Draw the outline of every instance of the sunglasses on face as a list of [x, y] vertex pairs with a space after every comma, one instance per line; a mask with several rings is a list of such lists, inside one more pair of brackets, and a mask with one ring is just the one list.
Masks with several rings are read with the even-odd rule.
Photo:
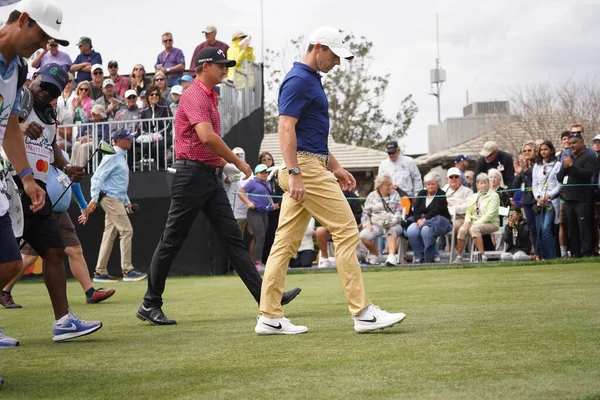
[[129, 100], [138, 98], [136, 97], [138, 96], [131, 95], [128, 97], [126, 98]]
[[116, 65], [111, 65], [113, 66], [108, 66], [109, 69], [116, 69], [119, 67]]
[[528, 153], [532, 152], [532, 150], [530, 149], [524, 149], [523, 152]]
[[577, 137], [581, 138], [582, 136], [581, 131], [577, 131], [579, 132], [571, 132], [571, 133], [569, 137], [570, 138]]
[[53, 85], [45, 83], [42, 83], [40, 86], [41, 90], [47, 93], [51, 96], [53, 97], [57, 97], [60, 96], [60, 93], [58, 89]]
[[582, 131], [573, 131], [572, 130], [571, 135], [582, 134]]
[[151, 93], [151, 94], [147, 96], [149, 97], [160, 97], [160, 94], [155, 92], [156, 93]]
[[103, 72], [99, 71], [95, 72], [93, 72], [93, 75], [103, 75]]
[[460, 177], [456, 175], [452, 175], [452, 176], [447, 177], [450, 179], [459, 179]]
[[71, 79], [69, 79], [68, 83], [72, 83], [74, 81]]
[[144, 68], [139, 67], [135, 67], [137, 68], [134, 68], [134, 70], [139, 71], [144, 71]]
[[50, 47], [56, 47], [59, 45], [57, 43], [54, 43], [50, 44]]
[[78, 90], [83, 91], [89, 92], [89, 89], [87, 88], [81, 88]]
[[162, 78], [155, 78], [154, 81], [163, 81], [166, 79]]
[[163, 43], [172, 42], [173, 42], [173, 39], [167, 39], [163, 40]]

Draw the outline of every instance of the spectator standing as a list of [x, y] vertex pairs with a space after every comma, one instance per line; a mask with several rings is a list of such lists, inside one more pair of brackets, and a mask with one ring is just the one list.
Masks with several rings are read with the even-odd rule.
[[112, 155], [105, 155], [91, 179], [91, 201], [88, 205], [89, 213], [93, 213], [99, 201], [105, 212], [105, 227], [100, 248], [93, 282], [117, 282], [118, 279], [108, 274], [107, 265], [117, 233], [120, 237], [121, 267], [123, 274], [123, 281], [139, 281], [146, 278], [147, 274], [136, 271], [132, 263], [132, 244], [133, 230], [128, 215], [134, 212], [133, 208], [127, 193], [129, 181], [129, 170], [126, 159], [127, 150], [131, 147], [132, 136], [127, 130], [116, 131], [113, 137], [116, 154]]
[[439, 177], [437, 173], [433, 172], [429, 172], [424, 178], [425, 189], [420, 191], [413, 207], [412, 219], [415, 221], [407, 228], [407, 235], [413, 249], [416, 263], [424, 262], [430, 263], [434, 262], [435, 254], [437, 250], [437, 237], [444, 236], [452, 230], [451, 217], [448, 210], [448, 203], [446, 199], [446, 194], [439, 186]]
[[455, 213], [454, 223], [455, 237], [458, 233], [458, 231], [465, 221], [465, 215], [470, 199], [473, 194], [472, 190], [468, 187], [462, 185], [460, 171], [458, 168], [453, 167], [448, 170], [447, 175], [447, 184], [442, 189], [446, 194], [446, 199], [449, 207], [454, 207]]
[[[489, 141], [484, 144], [482, 151], [480, 153], [480, 157], [476, 164], [474, 175], [476, 178], [481, 173], [487, 173], [489, 169], [494, 168], [498, 170], [502, 174], [503, 180], [507, 187], [512, 187], [512, 183], [514, 179], [514, 170], [513, 159], [511, 155], [499, 149], [497, 142]], [[472, 189], [476, 192], [477, 188]]]
[[572, 131], [569, 138], [570, 154], [566, 154], [563, 159], [561, 167], [557, 175], [558, 180], [562, 181], [565, 204], [565, 215], [568, 223], [568, 235], [571, 252], [574, 257], [588, 257], [593, 256], [595, 235], [592, 231], [593, 227], [592, 214], [594, 188], [591, 184], [594, 176], [598, 174], [598, 161], [596, 157], [585, 151], [582, 133]]
[[532, 245], [530, 237], [530, 228], [528, 222], [524, 219], [522, 210], [517, 206], [509, 215], [508, 222], [504, 229], [503, 236], [503, 242], [507, 245], [506, 252], [501, 254], [501, 261], [530, 261], [531, 259], [530, 253]]
[[109, 78], [113, 81], [114, 85], [114, 92], [116, 95], [125, 98], [125, 93], [130, 87], [130, 82], [128, 77], [119, 75], [118, 71], [119, 67], [117, 61], [111, 60], [108, 64]]
[[169, 105], [172, 117], [173, 116], [177, 115], [176, 114], [180, 98], [183, 92], [183, 88], [180, 85], [176, 85], [171, 88], [170, 93], [170, 105]]
[[172, 87], [178, 83], [178, 79], [182, 77], [185, 66], [185, 58], [183, 53], [180, 49], [173, 47], [174, 42], [172, 34], [169, 32], [165, 32], [162, 36], [162, 43], [165, 49], [158, 54], [155, 66], [155, 71], [164, 73], [168, 79], [168, 87]]
[[395, 188], [399, 188], [410, 197], [414, 195], [424, 188], [421, 179], [421, 175], [413, 158], [401, 154], [401, 150], [397, 141], [387, 141], [386, 148], [389, 158], [385, 159], [380, 163], [378, 171], [378, 176], [386, 172], [391, 178]]
[[273, 156], [268, 152], [264, 152], [259, 155], [259, 162], [266, 165], [269, 170], [269, 175], [267, 181], [274, 205], [274, 209], [269, 211], [268, 216], [269, 220], [267, 232], [265, 238], [265, 243], [262, 257], [263, 263], [266, 263], [274, 240], [276, 230], [277, 230], [283, 191], [279, 185], [278, 178], [279, 169], [276, 166]]
[[533, 195], [538, 205], [540, 212], [535, 216], [537, 229], [538, 253], [542, 259], [552, 259], [556, 258], [556, 246], [553, 225], [558, 222], [560, 203], [559, 194], [560, 186], [557, 179], [557, 175], [561, 165], [556, 158], [555, 149], [551, 141], [544, 141], [539, 147], [539, 153], [533, 167], [532, 176]]
[[102, 83], [103, 88], [102, 92], [103, 96], [95, 100], [94, 104], [102, 105], [106, 111], [106, 117], [108, 121], [114, 120], [116, 114], [120, 109], [125, 107], [125, 103], [124, 99], [115, 93], [114, 84], [113, 80], [109, 78], [104, 80], [103, 85]]
[[[161, 72], [157, 72], [153, 77], [152, 81], [152, 85], [157, 86], [160, 91], [161, 96], [159, 100], [161, 105], [168, 106], [170, 103], [170, 89], [167, 84], [167, 77]], [[150, 93], [147, 86], [147, 92]]]
[[462, 262], [462, 252], [463, 252], [467, 235], [471, 236], [478, 251], [476, 261], [480, 262], [487, 261], [484, 251], [483, 235], [490, 234], [499, 229], [499, 213], [500, 199], [498, 195], [495, 191], [490, 189], [490, 181], [487, 174], [481, 172], [476, 179], [476, 183], [478, 191], [476, 195], [472, 197], [465, 216], [465, 222], [458, 231], [457, 242], [457, 255], [454, 261], [458, 263]]
[[514, 162], [514, 179], [512, 189], [521, 189], [522, 193], [520, 201], [523, 211], [528, 223], [531, 234], [531, 238], [534, 248], [534, 254], [539, 255], [537, 235], [538, 231], [536, 224], [536, 216], [533, 211], [533, 205], [537, 203], [532, 188], [533, 180], [532, 176], [534, 163], [537, 156], [536, 151], [536, 146], [534, 142], [528, 142], [523, 145], [522, 150], [518, 160]]
[[91, 91], [90, 96], [94, 102], [95, 101], [100, 98], [103, 94], [104, 72], [103, 68], [101, 64], [95, 64], [92, 68], [92, 74]]
[[253, 232], [255, 240], [253, 254], [255, 265], [259, 272], [264, 272], [264, 265], [262, 262], [262, 257], [265, 238], [268, 226], [268, 212], [275, 208], [273, 202], [270, 196], [271, 192], [267, 183], [268, 171], [268, 167], [264, 164], [258, 164], [254, 169], [255, 178], [247, 182], [241, 190], [238, 196], [248, 207], [247, 216], [248, 222]]
[[467, 187], [470, 188], [470, 185], [466, 178], [465, 173], [467, 169], [469, 161], [471, 161], [471, 158], [464, 154], [460, 155], [458, 155], [455, 159], [455, 168], [456, 168], [460, 171], [461, 181], [462, 185]]
[[135, 90], [138, 96], [142, 95], [141, 94], [150, 83], [151, 85], [151, 80], [145, 77], [146, 73], [144, 66], [140, 64], [136, 64], [133, 69], [130, 75], [130, 89]]
[[[194, 50], [189, 69], [191, 77], [195, 79], [195, 62], [198, 52], [204, 49], [210, 47], [219, 48], [226, 56], [229, 48], [229, 45], [216, 39], [217, 31], [217, 27], [210, 25], [205, 28], [202, 32], [205, 36], [205, 41], [199, 44]], [[182, 84], [184, 89], [187, 87]], [[193, 79], [188, 82], [192, 83]]]
[[[599, 229], [600, 223], [600, 174], [595, 177], [595, 182], [598, 183], [598, 187], [595, 190], [595, 194], [594, 199], [595, 199], [594, 222], [594, 231], [596, 235], [595, 244], [595, 255], [598, 255], [598, 247], [600, 244], [600, 233]], [[592, 143], [592, 148], [595, 152], [600, 164], [600, 133], [593, 138]]]
[[227, 77], [229, 81], [233, 82], [236, 87], [252, 86], [254, 84], [252, 75], [248, 74], [248, 81], [242, 76], [236, 76], [236, 70], [246, 73], [247, 71], [247, 63], [255, 61], [256, 57], [251, 46], [252, 37], [241, 31], [236, 31], [232, 36], [232, 42], [226, 54], [228, 59], [236, 60], [236, 66], [228, 71], [228, 75]]
[[[217, 96], [214, 87], [224, 79], [227, 73], [227, 68], [234, 66], [235, 62], [225, 58], [224, 53], [214, 48], [208, 48], [198, 52], [195, 68], [197, 78], [182, 97], [175, 122], [175, 148], [177, 159], [173, 166], [177, 173], [166, 172], [172, 177], [171, 190], [171, 201], [165, 229], [161, 237], [152, 259], [148, 287], [143, 303], [138, 310], [137, 317], [154, 325], [174, 325], [176, 321], [166, 317], [161, 308], [163, 303], [162, 296], [169, 270], [175, 257], [181, 248], [198, 213], [202, 211], [222, 242], [233, 266], [257, 303], [260, 301], [262, 280], [243, 242], [240, 230], [234, 218], [231, 208], [219, 179], [215, 175], [217, 169], [223, 165], [223, 159], [235, 165], [248, 178], [251, 174], [250, 166], [232, 152], [221, 138]], [[283, 294], [279, 301], [287, 303], [296, 298], [300, 288]]]
[[[247, 217], [248, 205], [239, 199], [237, 195], [249, 179], [250, 181], [253, 177], [244, 180], [244, 174], [237, 169], [234, 164], [230, 163], [223, 168], [223, 185], [232, 208], [233, 213], [242, 234], [243, 239], [244, 238], [248, 224]], [[235, 147], [232, 151], [236, 156], [245, 161], [245, 152], [243, 148], [239, 147]], [[248, 229], [248, 233], [251, 233], [251, 229]], [[251, 255], [253, 245], [250, 248]]]
[[92, 66], [96, 64], [102, 64], [102, 59], [101, 54], [93, 50], [92, 42], [89, 37], [81, 37], [77, 45], [80, 49], [80, 53], [76, 58], [69, 71], [76, 74], [76, 83], [78, 84], [83, 81], [92, 81]]
[[31, 65], [34, 68], [40, 68], [47, 64], [55, 63], [62, 66], [67, 72], [71, 69], [72, 61], [69, 55], [59, 50], [59, 43], [50, 38], [45, 49], [41, 52], [32, 60]]
[[[157, 169], [166, 169], [165, 151], [164, 140], [169, 147], [172, 142], [172, 121], [166, 118], [173, 117], [168, 106], [160, 103], [161, 93], [158, 87], [154, 85], [150, 85], [147, 90], [148, 94], [148, 106], [142, 110], [140, 115], [142, 122], [142, 134], [136, 138], [136, 142], [142, 144], [142, 159], [154, 160]], [[143, 144], [148, 144], [147, 148]]]

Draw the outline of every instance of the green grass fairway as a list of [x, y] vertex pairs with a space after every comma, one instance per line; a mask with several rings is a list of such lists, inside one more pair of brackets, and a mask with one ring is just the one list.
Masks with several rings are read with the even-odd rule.
[[530, 399], [600, 399], [600, 263], [575, 263], [563, 265], [492, 266], [484, 268], [365, 271], [364, 278], [371, 301], [390, 312], [405, 311], [408, 319], [393, 328], [362, 335], [355, 333], [336, 273], [298, 273], [288, 275], [286, 287], [301, 286], [304, 292], [286, 308], [286, 315], [295, 323], [309, 326], [307, 335], [258, 337], [254, 332], [258, 309], [238, 276], [171, 278], [167, 281], [164, 312], [179, 322], [176, 326], [154, 327], [135, 318], [147, 282], [106, 284], [118, 290], [113, 298], [99, 305], [87, 305], [79, 285], [71, 280], [68, 285], [72, 310], [85, 319], [101, 319], [105, 327], [90, 336], [58, 344], [51, 340], [52, 313], [45, 287], [40, 281], [18, 284], [12, 294], [23, 310], [0, 310], [1, 320], [7, 334], [21, 340], [21, 347], [0, 350], [0, 375], [7, 381], [0, 391], [0, 399], [364, 399]]

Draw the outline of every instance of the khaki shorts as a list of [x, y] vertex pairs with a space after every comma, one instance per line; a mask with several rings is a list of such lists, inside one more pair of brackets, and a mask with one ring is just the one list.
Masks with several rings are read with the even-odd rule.
[[461, 226], [459, 230], [457, 235], [458, 239], [462, 240], [466, 239], [467, 234], [474, 238], [482, 237], [483, 235], [490, 234], [496, 232], [499, 228], [494, 224], [488, 223], [483, 224], [471, 224], [470, 230], [468, 233], [465, 225]]
[[[52, 213], [57, 222], [63, 241], [65, 247], [72, 247], [79, 246], [80, 242], [76, 233], [75, 227], [71, 220], [70, 216], [67, 212], [60, 213]], [[21, 250], [21, 254], [33, 256], [38, 256], [37, 252], [28, 244], [26, 244]]]

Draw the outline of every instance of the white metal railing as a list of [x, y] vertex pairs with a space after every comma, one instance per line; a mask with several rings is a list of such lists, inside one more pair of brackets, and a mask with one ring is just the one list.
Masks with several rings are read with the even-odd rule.
[[[124, 128], [136, 135], [127, 156], [128, 162], [133, 171], [164, 170], [175, 161], [174, 142], [174, 117], [128, 120], [114, 120], [97, 123], [92, 122], [60, 125], [58, 129], [59, 140], [64, 140], [67, 132], [71, 131], [71, 144], [83, 138], [89, 143], [85, 148], [87, 160], [93, 153], [102, 138], [110, 144], [112, 136], [116, 131]], [[221, 132], [223, 137], [242, 119], [248, 116], [254, 111], [262, 106], [262, 69], [260, 64], [249, 62], [242, 71], [236, 69], [234, 73], [234, 82], [225, 81], [221, 83], [219, 90], [218, 107], [221, 120]], [[96, 153], [88, 165], [87, 172], [92, 173], [97, 169], [102, 156]]]

